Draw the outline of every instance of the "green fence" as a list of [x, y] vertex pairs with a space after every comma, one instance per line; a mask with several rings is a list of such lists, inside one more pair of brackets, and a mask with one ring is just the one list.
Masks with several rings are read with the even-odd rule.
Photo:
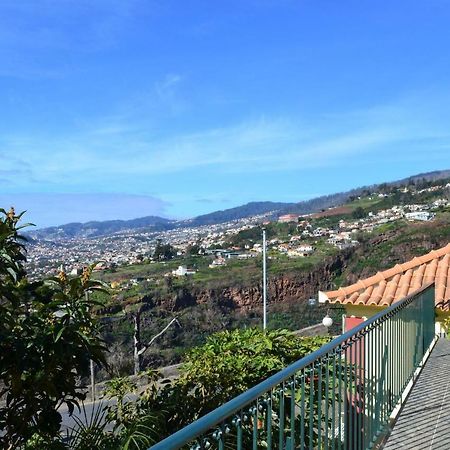
[[150, 450], [192, 449], [245, 450], [273, 449], [281, 450], [314, 449], [359, 450], [372, 448], [388, 426], [390, 415], [401, 399], [404, 391], [434, 339], [434, 285], [430, 284], [419, 291], [405, 298], [312, 353], [155, 445]]

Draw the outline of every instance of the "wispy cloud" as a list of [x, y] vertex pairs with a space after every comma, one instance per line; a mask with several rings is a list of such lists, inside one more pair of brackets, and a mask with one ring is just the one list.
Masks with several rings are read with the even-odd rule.
[[156, 89], [159, 95], [163, 98], [173, 95], [175, 88], [182, 80], [182, 76], [178, 74], [167, 74], [162, 81], [156, 83]]
[[[49, 181], [74, 188], [85, 183], [103, 183], [107, 180], [129, 180], [132, 186], [135, 177], [173, 174], [204, 169], [217, 173], [242, 173], [270, 171], [285, 171], [343, 166], [345, 160], [364, 160], [363, 156], [375, 155], [395, 145], [404, 157], [430, 158], [434, 152], [440, 153], [450, 144], [450, 134], [443, 120], [437, 120], [442, 111], [438, 110], [431, 114], [424, 110], [421, 103], [414, 99], [370, 108], [364, 111], [353, 111], [337, 116], [323, 116], [307, 121], [297, 118], [264, 117], [236, 124], [170, 136], [155, 133], [130, 115], [111, 123], [80, 130], [76, 133], [57, 137], [43, 136], [4, 136], [0, 143], [0, 154], [5, 161], [4, 170], [20, 170], [24, 160], [30, 170], [29, 177], [35, 186], [46, 185]], [[168, 78], [161, 85], [168, 89], [181, 81], [176, 75]], [[20, 161], [4, 155], [21, 155]], [[405, 147], [410, 142], [414, 142], [416, 149]], [[423, 153], [425, 146], [428, 153]]]
[[175, 113], [179, 113], [186, 109], [186, 102], [184, 102], [178, 93], [178, 88], [180, 84], [183, 80], [183, 76], [179, 74], [173, 73], [169, 73], [162, 80], [155, 83], [155, 90], [159, 101], [164, 104], [164, 106], [169, 108], [171, 112]]

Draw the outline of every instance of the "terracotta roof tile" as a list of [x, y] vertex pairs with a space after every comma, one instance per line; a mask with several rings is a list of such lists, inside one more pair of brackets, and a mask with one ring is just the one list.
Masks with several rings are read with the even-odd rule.
[[373, 305], [382, 306], [388, 306], [416, 291], [430, 282], [435, 282], [435, 306], [446, 311], [450, 311], [450, 243], [444, 247], [432, 251], [425, 255], [413, 259], [402, 264], [398, 264], [391, 268], [359, 281], [355, 284], [332, 291], [321, 293], [322, 297], [333, 303]]
[[443, 264], [439, 264], [436, 274], [435, 280], [436, 296], [436, 303], [440, 303], [446, 300], [445, 298], [445, 294], [447, 286], [447, 276], [448, 272], [450, 255], [446, 254], [443, 259]]
[[447, 275], [447, 280], [446, 289], [444, 297], [445, 299], [450, 300], [450, 281], [449, 283], [450, 277], [450, 263], [449, 265]]
[[402, 276], [402, 279], [398, 286], [397, 292], [396, 293], [396, 297], [398, 298], [402, 298], [408, 295], [409, 288], [411, 281], [413, 273], [412, 269], [408, 269]]
[[385, 280], [382, 280], [377, 284], [371, 297], [368, 303], [374, 305], [378, 305], [380, 302], [382, 298], [387, 284]]
[[366, 304], [367, 302], [370, 298], [374, 289], [374, 286], [372, 285], [370, 286], [368, 286], [365, 290], [360, 296], [360, 301], [363, 303], [361, 304]]

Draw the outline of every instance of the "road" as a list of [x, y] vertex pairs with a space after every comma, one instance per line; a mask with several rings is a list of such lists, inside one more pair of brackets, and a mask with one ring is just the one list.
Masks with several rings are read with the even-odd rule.
[[[62, 416], [61, 432], [65, 433], [77, 425], [77, 420], [78, 420], [85, 424], [91, 424], [95, 418], [100, 419], [102, 415], [102, 410], [109, 405], [112, 405], [116, 403], [116, 399], [101, 399], [94, 402], [90, 401], [85, 401], [83, 405], [81, 405], [81, 412], [76, 407], [71, 417], [67, 407], [65, 404], [58, 410]], [[168, 366], [159, 369], [162, 375], [162, 379], [173, 379], [177, 377], [180, 364]], [[130, 394], [126, 397], [130, 402], [136, 399], [138, 395]], [[97, 395], [103, 391], [104, 383], [97, 386]], [[146, 385], [143, 385], [138, 387], [140, 391], [146, 390]]]

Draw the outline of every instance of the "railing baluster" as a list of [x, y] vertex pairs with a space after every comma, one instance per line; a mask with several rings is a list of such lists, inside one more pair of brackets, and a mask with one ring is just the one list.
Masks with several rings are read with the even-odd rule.
[[267, 450], [271, 450], [272, 448], [272, 400], [273, 392], [271, 388], [267, 399], [266, 410], [266, 420], [267, 446]]
[[329, 416], [329, 406], [330, 400], [329, 395], [330, 391], [329, 368], [330, 360], [328, 356], [325, 360], [326, 365], [325, 366], [325, 409], [324, 432], [324, 445], [325, 449], [329, 449], [329, 439], [328, 441], [330, 423]]
[[364, 425], [365, 414], [364, 393], [365, 386], [364, 383], [364, 376], [365, 364], [363, 360], [363, 348], [365, 348], [365, 333], [361, 334], [358, 347], [358, 356], [359, 368], [358, 377], [359, 375], [358, 388], [357, 402], [358, 408], [358, 421], [357, 425], [358, 433], [358, 449], [363, 450], [363, 439], [365, 426]]
[[335, 431], [336, 423], [336, 413], [337, 395], [336, 382], [337, 384], [336, 377], [336, 373], [337, 369], [336, 362], [337, 355], [335, 351], [332, 354], [332, 391], [332, 400], [331, 398], [332, 405], [331, 428], [332, 450], [335, 450], [335, 439], [336, 435]]
[[237, 450], [242, 450], [242, 426], [243, 414], [241, 410], [238, 415], [233, 418], [232, 423], [236, 429], [236, 446]]
[[356, 450], [357, 446], [356, 437], [357, 437], [356, 422], [356, 393], [357, 383], [356, 374], [357, 376], [356, 362], [355, 341], [352, 340], [350, 343], [350, 349], [349, 347], [350, 355], [350, 415], [349, 421], [350, 425], [350, 429], [349, 442], [352, 443], [352, 447]]
[[309, 387], [310, 391], [309, 406], [309, 450], [313, 450], [313, 438], [314, 416], [314, 386], [315, 368], [314, 363], [312, 363], [310, 368], [310, 372]]
[[[338, 432], [339, 446], [339, 450], [343, 449], [342, 448], [343, 437], [342, 434], [342, 406], [343, 402], [342, 389], [343, 389], [342, 384], [343, 372], [342, 374], [343, 356], [343, 348], [341, 344], [339, 347], [339, 368], [338, 375], [339, 373], [338, 384], [338, 391], [339, 395], [338, 402], [338, 426], [339, 424]], [[345, 420], [344, 423], [345, 425]]]
[[344, 359], [344, 376], [343, 389], [345, 390], [344, 395], [344, 430], [343, 434], [344, 440], [344, 449], [348, 449], [349, 439], [349, 420], [348, 391], [349, 381], [347, 353], [348, 345], [346, 342], [345, 346]]
[[320, 450], [321, 446], [322, 436], [321, 437], [322, 431], [322, 381], [323, 361], [321, 357], [318, 361], [318, 365], [317, 369], [318, 373], [317, 380], [318, 378], [317, 386], [318, 390], [317, 411], [317, 446]]
[[258, 419], [258, 398], [256, 401], [256, 405], [252, 407], [250, 412], [252, 416], [253, 427], [252, 446], [253, 450], [259, 450], [257, 449], [258, 437], [258, 424], [259, 426]]
[[292, 450], [294, 450], [295, 446], [295, 400], [296, 384], [296, 380], [295, 375], [294, 375], [291, 380], [291, 387], [290, 392], [291, 390], [290, 396], [291, 394], [290, 413], [290, 426], [291, 442], [291, 446]]
[[285, 415], [284, 398], [285, 394], [284, 393], [284, 382], [283, 382], [280, 387], [279, 392], [279, 397], [280, 395], [279, 402], [279, 449], [283, 449], [284, 447], [284, 428], [285, 420], [284, 413]]
[[301, 398], [300, 403], [301, 401], [300, 412], [300, 450], [305, 450], [305, 397], [306, 393], [305, 388], [306, 369], [304, 368], [301, 373]]

